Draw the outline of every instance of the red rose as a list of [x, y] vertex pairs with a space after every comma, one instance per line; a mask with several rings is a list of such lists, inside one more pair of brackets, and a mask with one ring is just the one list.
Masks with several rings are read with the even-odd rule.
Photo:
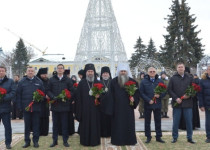
[[37, 88], [37, 92], [42, 96], [45, 96], [44, 92], [38, 89]]
[[129, 81], [124, 84], [127, 86], [128, 86], [136, 84], [136, 83], [132, 81]]
[[78, 83], [75, 83], [74, 82], [73, 87], [77, 88], [78, 87]]
[[103, 87], [103, 84], [99, 83], [95, 83], [93, 86], [98, 88], [100, 91]]
[[166, 89], [167, 88], [165, 84], [161, 83], [160, 83], [157, 85]]
[[67, 98], [70, 99], [71, 97], [70, 91], [66, 89], [64, 90]]

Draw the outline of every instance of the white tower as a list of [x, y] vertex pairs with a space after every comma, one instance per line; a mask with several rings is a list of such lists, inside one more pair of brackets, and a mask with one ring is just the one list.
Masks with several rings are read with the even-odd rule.
[[86, 16], [80, 37], [77, 47], [77, 49], [74, 61], [77, 63], [79, 63], [81, 67], [85, 64], [87, 63], [91, 63], [110, 66], [111, 70], [111, 72], [114, 77], [115, 71], [115, 65], [116, 65], [120, 62], [127, 62], [127, 57], [122, 40], [120, 34], [120, 33], [114, 13], [111, 2], [111, 0], [90, 0], [86, 14]]

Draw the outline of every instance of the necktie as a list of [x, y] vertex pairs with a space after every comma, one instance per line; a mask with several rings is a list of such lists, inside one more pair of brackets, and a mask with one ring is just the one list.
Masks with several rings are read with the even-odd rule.
[[152, 78], [150, 80], [153, 82], [156, 80]]

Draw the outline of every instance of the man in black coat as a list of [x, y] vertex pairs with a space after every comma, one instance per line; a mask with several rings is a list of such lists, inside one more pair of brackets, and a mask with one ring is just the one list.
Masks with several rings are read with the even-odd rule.
[[[192, 122], [192, 112], [193, 102], [192, 98], [186, 95], [186, 90], [192, 83], [192, 79], [189, 75], [185, 73], [185, 65], [182, 63], [178, 63], [177, 66], [177, 73], [174, 75], [172, 77], [169, 82], [168, 89], [169, 94], [172, 98], [173, 116], [173, 129], [172, 134], [173, 138], [172, 143], [176, 143], [178, 138], [178, 129], [180, 121], [181, 116], [181, 112], [183, 112], [186, 124], [187, 132], [187, 138], [188, 142], [193, 144], [195, 143], [192, 138], [193, 133]], [[175, 103], [177, 104], [179, 105], [175, 105]], [[182, 96], [182, 100], [181, 98]]]
[[101, 113], [100, 117], [101, 133], [101, 137], [110, 137], [111, 135], [111, 115], [104, 114], [106, 113], [106, 108], [102, 106], [105, 105], [109, 102], [109, 99], [111, 99], [110, 85], [112, 77], [111, 78], [111, 73], [109, 67], [105, 66], [101, 68], [101, 73], [100, 80], [104, 86], [104, 93], [102, 98], [101, 99]]
[[25, 144], [22, 148], [26, 148], [30, 146], [30, 141], [31, 143], [30, 136], [31, 126], [32, 124], [33, 135], [33, 139], [34, 147], [37, 148], [39, 147], [38, 140], [39, 142], [40, 126], [40, 121], [41, 103], [39, 102], [34, 102], [34, 104], [32, 106], [30, 111], [26, 111], [25, 109], [33, 100], [33, 93], [38, 89], [44, 92], [44, 88], [43, 83], [39, 78], [35, 76], [35, 70], [34, 68], [29, 66], [27, 69], [26, 73], [27, 75], [19, 82], [17, 90], [17, 104], [19, 109], [23, 110], [24, 119], [25, 129], [24, 136], [25, 134]]
[[80, 122], [79, 127], [80, 140], [80, 144], [84, 145], [85, 146], [95, 146], [100, 144], [100, 106], [95, 104], [95, 98], [99, 98], [99, 94], [95, 97], [92, 94], [92, 88], [95, 83], [99, 83], [101, 82], [97, 80], [96, 75], [95, 68], [93, 64], [86, 64], [85, 66], [83, 79], [80, 81], [77, 90], [76, 95], [77, 93], [76, 100], [77, 98], [76, 105], [77, 110], [76, 113], [76, 117], [79, 122]]
[[[41, 106], [40, 121], [40, 136], [47, 136], [49, 131], [49, 105], [47, 101], [46, 96], [42, 102], [41, 101]], [[48, 69], [46, 68], [40, 68], [36, 76], [42, 81], [45, 89], [46, 89], [49, 81], [47, 71], [48, 73]]]
[[[153, 111], [155, 124], [156, 137], [156, 141], [161, 143], [165, 143], [166, 142], [161, 139], [162, 135], [161, 124], [161, 100], [165, 95], [165, 93], [161, 93], [161, 94], [154, 93], [154, 89], [158, 86], [159, 83], [163, 83], [163, 82], [160, 78], [159, 80], [157, 73], [156, 75], [156, 70], [154, 67], [150, 67], [149, 69], [148, 67], [148, 75], [145, 75], [144, 79], [145, 80], [141, 81], [140, 88], [140, 95], [141, 97], [144, 101], [144, 105], [145, 123], [145, 135], [147, 138], [146, 142], [144, 143], [150, 143], [152, 137], [151, 134], [151, 114]], [[153, 98], [154, 96], [156, 100], [154, 102]]]
[[13, 80], [9, 78], [7, 78], [6, 73], [6, 68], [4, 66], [0, 66], [0, 88], [2, 88], [6, 90], [6, 95], [3, 96], [0, 100], [0, 121], [1, 123], [1, 118], [4, 125], [5, 131], [5, 141], [6, 147], [7, 149], [11, 149], [12, 134], [11, 123], [10, 117], [11, 107], [11, 101], [12, 99], [15, 95], [16, 88]]
[[52, 116], [53, 124], [53, 134], [52, 139], [53, 137], [53, 143], [49, 146], [52, 147], [53, 147], [57, 145], [58, 143], [57, 144], [59, 129], [58, 125], [58, 121], [59, 117], [61, 121], [62, 131], [63, 140], [63, 144], [65, 147], [69, 147], [68, 140], [69, 136], [68, 125], [68, 114], [70, 110], [70, 103], [71, 103], [70, 99], [65, 102], [64, 102], [60, 99], [57, 98], [57, 97], [62, 91], [62, 90], [66, 89], [70, 91], [72, 96], [74, 89], [73, 90], [73, 85], [70, 79], [65, 75], [64, 74], [64, 65], [62, 64], [58, 64], [57, 67], [57, 74], [50, 78], [49, 83], [46, 90], [47, 92], [47, 94], [50, 99], [56, 101], [52, 104], [51, 105]]

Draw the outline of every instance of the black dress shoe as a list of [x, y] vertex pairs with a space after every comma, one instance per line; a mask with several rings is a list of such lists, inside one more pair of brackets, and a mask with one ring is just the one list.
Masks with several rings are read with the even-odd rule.
[[25, 143], [22, 147], [22, 148], [26, 148], [30, 146], [30, 143]]
[[148, 139], [144, 142], [146, 143], [150, 143], [151, 139], [152, 138], [146, 138]]
[[11, 145], [9, 143], [7, 146], [6, 144], [6, 149], [11, 149]]
[[210, 139], [208, 137], [205, 141], [206, 143], [210, 143]]
[[171, 142], [172, 143], [176, 143], [177, 141], [178, 140], [174, 138]]
[[161, 139], [161, 138], [157, 138], [156, 141], [161, 143], [165, 143], [166, 142]]
[[62, 144], [66, 147], [70, 147], [70, 145], [66, 142]]
[[188, 142], [192, 144], [193, 144], [197, 143], [192, 140], [192, 139], [188, 139]]
[[58, 146], [57, 142], [53, 142], [50, 146], [51, 147], [55, 147], [57, 144]]
[[34, 143], [34, 147], [37, 148], [39, 147], [39, 145], [36, 141], [36, 143]]

